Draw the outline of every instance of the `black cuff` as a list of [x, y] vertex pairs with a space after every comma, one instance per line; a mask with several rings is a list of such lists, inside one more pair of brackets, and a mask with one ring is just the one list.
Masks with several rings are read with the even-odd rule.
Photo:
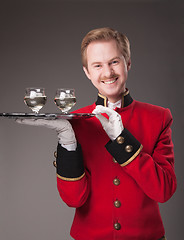
[[78, 180], [84, 176], [84, 168], [83, 161], [82, 150], [80, 145], [78, 145], [76, 151], [69, 151], [61, 146], [62, 145], [58, 144], [57, 151], [57, 156], [56, 160], [57, 168], [57, 176], [62, 179], [64, 180], [73, 181]]
[[126, 129], [124, 129], [120, 135], [113, 141], [109, 141], [105, 146], [107, 150], [115, 159], [121, 166], [124, 166], [131, 162], [140, 152], [142, 150], [142, 146], [136, 138]]

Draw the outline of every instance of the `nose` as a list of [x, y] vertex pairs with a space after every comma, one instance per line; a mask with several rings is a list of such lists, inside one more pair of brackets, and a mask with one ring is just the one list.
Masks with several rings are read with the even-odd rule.
[[114, 73], [112, 66], [107, 64], [107, 65], [104, 66], [103, 71], [103, 77], [105, 78], [109, 78], [107, 79], [111, 78]]

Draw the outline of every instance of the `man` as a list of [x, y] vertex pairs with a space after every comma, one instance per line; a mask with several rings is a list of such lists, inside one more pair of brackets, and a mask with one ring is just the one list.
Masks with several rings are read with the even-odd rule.
[[82, 59], [84, 72], [98, 90], [99, 94], [96, 102], [75, 112], [82, 113], [95, 113], [96, 117], [85, 119], [70, 120], [70, 124], [67, 120], [57, 120], [53, 121], [45, 120], [23, 120], [22, 123], [49, 127], [57, 130], [59, 141], [56, 160], [57, 172], [57, 186], [61, 197], [68, 206], [77, 208], [71, 230], [71, 236], [76, 240], [111, 240], [115, 239], [130, 240], [152, 240], [165, 239], [165, 233], [158, 206], [158, 202], [166, 202], [174, 193], [176, 189], [176, 179], [174, 171], [174, 158], [170, 127], [172, 122], [170, 110], [133, 100], [126, 86], [127, 77], [131, 66], [130, 47], [127, 37], [110, 28], [102, 28], [90, 31], [83, 40], [81, 47]]

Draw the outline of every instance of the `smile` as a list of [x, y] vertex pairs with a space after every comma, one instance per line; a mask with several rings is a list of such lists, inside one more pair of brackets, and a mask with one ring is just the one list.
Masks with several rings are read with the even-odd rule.
[[111, 84], [117, 81], [118, 77], [116, 78], [111, 80], [101, 81], [105, 84]]

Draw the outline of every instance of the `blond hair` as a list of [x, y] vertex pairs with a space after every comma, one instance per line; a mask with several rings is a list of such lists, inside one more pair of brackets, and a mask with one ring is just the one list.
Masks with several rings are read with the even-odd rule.
[[107, 41], [115, 39], [113, 40], [115, 40], [120, 51], [124, 57], [127, 64], [130, 59], [130, 54], [131, 56], [130, 49], [130, 44], [128, 38], [123, 34], [111, 28], [107, 27], [104, 28], [100, 28], [92, 30], [86, 34], [86, 35], [83, 39], [81, 45], [81, 52], [82, 62], [83, 66], [87, 68], [87, 62], [86, 51], [89, 44], [94, 41], [104, 40]]

